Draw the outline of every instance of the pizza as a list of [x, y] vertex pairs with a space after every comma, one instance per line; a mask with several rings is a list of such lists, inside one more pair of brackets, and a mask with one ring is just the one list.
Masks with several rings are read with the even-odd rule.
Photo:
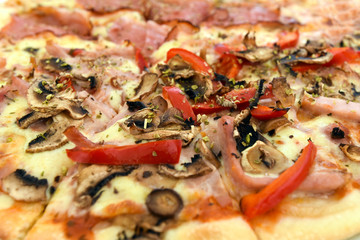
[[0, 12], [0, 240], [66, 239], [75, 240], [109, 239], [188, 240], [267, 239], [356, 239], [360, 233], [360, 3], [356, 1], [307, 1], [165, 0], [105, 0], [31, 1], [3, 1]]

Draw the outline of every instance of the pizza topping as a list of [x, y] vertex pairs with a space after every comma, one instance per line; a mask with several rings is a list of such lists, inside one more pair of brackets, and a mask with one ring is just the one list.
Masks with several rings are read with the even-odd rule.
[[179, 179], [180, 178], [198, 177], [209, 173], [212, 171], [211, 167], [207, 164], [201, 156], [200, 154], [195, 154], [191, 159], [191, 163], [183, 163], [182, 166], [186, 169], [184, 170], [179, 170], [175, 169], [175, 167], [171, 165], [159, 165], [158, 173], [159, 173], [166, 176]]
[[189, 121], [191, 122], [196, 121], [196, 115], [195, 115], [189, 102], [186, 97], [179, 88], [175, 87], [170, 87], [166, 86], [164, 87], [163, 88], [163, 95], [165, 99], [169, 99], [171, 103], [175, 108], [179, 109], [182, 113], [183, 118], [185, 121]]
[[92, 27], [90, 23], [81, 13], [77, 11], [73, 11], [65, 10], [65, 8], [57, 9], [49, 7], [37, 7], [29, 12], [18, 15], [13, 15], [11, 22], [4, 27], [1, 31], [2, 34], [4, 34], [13, 39], [18, 40], [28, 36], [33, 36], [39, 33], [49, 31], [57, 36], [61, 36], [69, 33], [85, 38], [90, 36]]
[[130, 112], [134, 112], [138, 111], [147, 107], [143, 102], [139, 101], [127, 101], [126, 104], [128, 105], [128, 109]]
[[266, 213], [272, 209], [278, 204], [289, 194], [297, 189], [307, 176], [314, 161], [317, 151], [316, 147], [309, 139], [309, 144], [304, 148], [300, 156], [297, 160], [294, 165], [289, 168], [284, 172], [276, 179], [258, 193], [245, 196], [241, 201], [241, 207], [245, 215], [249, 220], [259, 215]]
[[78, 186], [76, 190], [75, 200], [78, 206], [82, 208], [88, 207], [96, 202], [97, 198], [101, 193], [101, 189], [113, 179], [116, 177], [125, 176], [129, 175], [137, 166], [125, 166], [127, 165], [119, 166], [92, 165], [90, 165], [80, 171], [78, 178]]
[[99, 164], [120, 165], [129, 164], [133, 165], [142, 164], [175, 164], [179, 162], [181, 151], [181, 147], [182, 143], [181, 140], [162, 140], [160, 141], [150, 142], [141, 144], [120, 146], [112, 145], [100, 145], [93, 147], [92, 146], [86, 147], [78, 146], [72, 149], [68, 149], [66, 150], [68, 157], [74, 161], [81, 163]]
[[349, 159], [353, 161], [360, 162], [360, 147], [354, 145], [346, 144], [340, 144], [339, 146], [342, 151]]
[[124, 123], [129, 129], [130, 133], [135, 135], [141, 133], [153, 131], [155, 129], [159, 126], [160, 122], [159, 112], [155, 110], [147, 108], [145, 108], [134, 113], [131, 117], [127, 119]]
[[146, 200], [146, 205], [149, 211], [153, 214], [160, 217], [167, 218], [171, 218], [175, 216], [183, 207], [183, 202], [179, 194], [173, 190], [171, 189], [154, 189], [148, 196]]
[[[26, 150], [26, 152], [33, 153], [35, 153], [45, 151], [53, 150], [62, 146], [68, 143], [68, 139], [66, 137], [63, 133], [66, 128], [70, 125], [71, 120], [68, 118], [62, 115], [58, 115], [58, 116], [54, 118], [54, 122], [47, 131], [38, 135], [37, 136], [37, 137], [30, 141]], [[75, 124], [75, 122], [72, 123]]]
[[182, 116], [182, 112], [179, 109], [172, 107], [168, 109], [167, 109], [161, 117], [161, 122], [159, 127], [165, 127], [168, 129], [174, 129], [183, 128], [183, 126], [186, 126], [185, 122]]
[[242, 152], [242, 156], [241, 163], [243, 169], [246, 172], [257, 174], [278, 174], [282, 172], [287, 169], [289, 165], [289, 161], [285, 155], [278, 150], [272, 146], [265, 143], [261, 141], [256, 141], [256, 143], [252, 146]]
[[2, 180], [2, 189], [7, 192], [10, 196], [19, 201], [31, 202], [35, 202], [39, 201], [46, 200], [46, 191], [48, 187], [48, 183], [47, 179], [38, 179], [38, 178], [28, 174], [24, 169], [17, 169], [17, 170]]
[[334, 56], [331, 52], [325, 51], [318, 53], [319, 56], [315, 57], [305, 57], [294, 55], [290, 55], [280, 59], [280, 63], [283, 64], [289, 64], [291, 65], [300, 63], [311, 64], [324, 64], [330, 62]]
[[256, 44], [255, 35], [251, 36], [249, 32], [245, 35], [245, 36], [243, 41], [247, 49], [248, 50], [240, 51], [231, 51], [229, 52], [235, 55], [235, 56], [243, 58], [247, 60], [252, 63], [264, 62], [274, 57], [276, 52], [273, 48], [267, 47], [258, 47]]
[[32, 111], [17, 119], [16, 123], [20, 128], [25, 129], [29, 127], [32, 124], [36, 122], [41, 119], [49, 118], [59, 113], [55, 108], [53, 111], [45, 112]]
[[273, 108], [262, 105], [259, 105], [252, 109], [251, 108], [251, 113], [252, 117], [256, 118], [256, 119], [264, 121], [272, 119], [281, 117], [287, 113], [289, 109], [289, 108], [280, 109], [276, 108]]
[[81, 107], [81, 101], [74, 98], [74, 93], [69, 89], [65, 91], [58, 92], [55, 83], [42, 79], [38, 79], [33, 82], [28, 91], [27, 98], [31, 108], [36, 111], [43, 112], [53, 112], [55, 108], [58, 112], [66, 110], [70, 115], [74, 119], [82, 119], [87, 115], [87, 111]]
[[340, 139], [345, 138], [345, 134], [343, 130], [338, 127], [334, 127], [331, 132], [331, 138], [336, 139]]
[[278, 118], [274, 118], [266, 121], [262, 121], [259, 126], [260, 131], [263, 133], [268, 133], [270, 136], [275, 135], [276, 131], [277, 131], [286, 126], [292, 125], [291, 124], [291, 122], [285, 117], [280, 117]]
[[54, 58], [45, 59], [41, 60], [41, 64], [43, 67], [45, 69], [51, 72], [70, 72], [72, 69], [72, 67], [61, 59], [60, 58], [56, 58], [52, 57]]
[[148, 96], [155, 91], [155, 90], [158, 85], [158, 78], [157, 74], [153, 73], [146, 73], [141, 77], [141, 81], [140, 83], [135, 89], [135, 96], [131, 99], [134, 100], [142, 100]]
[[198, 139], [195, 145], [195, 150], [196, 150], [200, 151], [201, 155], [209, 162], [214, 166], [217, 168], [218, 168], [222, 165], [221, 164], [219, 160], [209, 147], [207, 146], [206, 142], [202, 139]]
[[294, 105], [295, 100], [295, 96], [290, 86], [287, 82], [285, 77], [278, 77], [273, 79], [271, 83], [272, 87], [272, 92], [274, 96], [278, 99], [283, 107], [290, 107]]
[[135, 135], [134, 134], [134, 138], [138, 140], [155, 140], [176, 139], [181, 139], [182, 141], [182, 145], [183, 147], [187, 146], [191, 143], [195, 136], [194, 135], [190, 130], [175, 130], [160, 129], [149, 132]]

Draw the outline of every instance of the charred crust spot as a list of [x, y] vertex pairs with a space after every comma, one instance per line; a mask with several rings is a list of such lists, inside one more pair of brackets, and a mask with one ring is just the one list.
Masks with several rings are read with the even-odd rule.
[[235, 157], [237, 159], [239, 159], [241, 157], [239, 156], [235, 153], [231, 153], [231, 155]]
[[221, 116], [217, 116], [212, 119], [215, 120], [215, 121], [221, 118]]
[[344, 131], [337, 127], [334, 127], [332, 130], [331, 134], [331, 138], [336, 139], [341, 139], [345, 137], [345, 135]]
[[138, 144], [142, 142], [141, 138], [140, 140], [136, 140], [135, 143], [136, 144]]
[[146, 106], [143, 102], [139, 101], [127, 101], [126, 103], [128, 106], [128, 110], [131, 112], [133, 112], [146, 108]]
[[24, 169], [17, 169], [14, 173], [17, 178], [23, 181], [25, 185], [31, 186], [35, 186], [37, 188], [43, 186], [47, 186], [48, 184], [48, 183], [47, 179], [38, 179], [38, 178], [28, 174], [26, 172]]
[[240, 152], [241, 152], [247, 148], [255, 144], [256, 141], [259, 140], [259, 135], [254, 129], [251, 125], [240, 123], [237, 128], [239, 135], [240, 136], [235, 138], [237, 146], [237, 150]]
[[99, 192], [96, 196], [95, 196], [92, 198], [91, 205], [95, 204], [96, 202], [101, 196], [104, 191]]
[[353, 91], [353, 96], [356, 97], [360, 96], [360, 91], [357, 91], [355, 87], [355, 84], [351, 83], [353, 84], [351, 84], [352, 86], [351, 90]]
[[168, 164], [166, 164], [167, 167], [171, 169], [175, 169], [176, 168], [172, 165]]
[[250, 106], [249, 104], [250, 109], [255, 108], [253, 107], [257, 106], [261, 96], [264, 94], [263, 92], [265, 80], [263, 79], [262, 78], [259, 82], [258, 88], [253, 101], [250, 101]]
[[145, 178], [151, 177], [153, 173], [150, 171], [144, 171], [142, 177]]

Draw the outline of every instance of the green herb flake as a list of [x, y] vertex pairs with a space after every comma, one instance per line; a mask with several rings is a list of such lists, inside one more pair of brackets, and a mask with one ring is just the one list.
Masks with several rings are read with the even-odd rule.
[[153, 157], [156, 157], [157, 155], [156, 151], [153, 151], [152, 154]]

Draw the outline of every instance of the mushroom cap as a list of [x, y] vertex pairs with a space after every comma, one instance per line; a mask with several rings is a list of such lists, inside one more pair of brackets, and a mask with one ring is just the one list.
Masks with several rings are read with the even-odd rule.
[[146, 201], [146, 205], [149, 211], [150, 212], [155, 215], [161, 217], [166, 218], [170, 218], [177, 214], [183, 207], [183, 202], [179, 194], [173, 190], [171, 189], [155, 189], [148, 195]]

